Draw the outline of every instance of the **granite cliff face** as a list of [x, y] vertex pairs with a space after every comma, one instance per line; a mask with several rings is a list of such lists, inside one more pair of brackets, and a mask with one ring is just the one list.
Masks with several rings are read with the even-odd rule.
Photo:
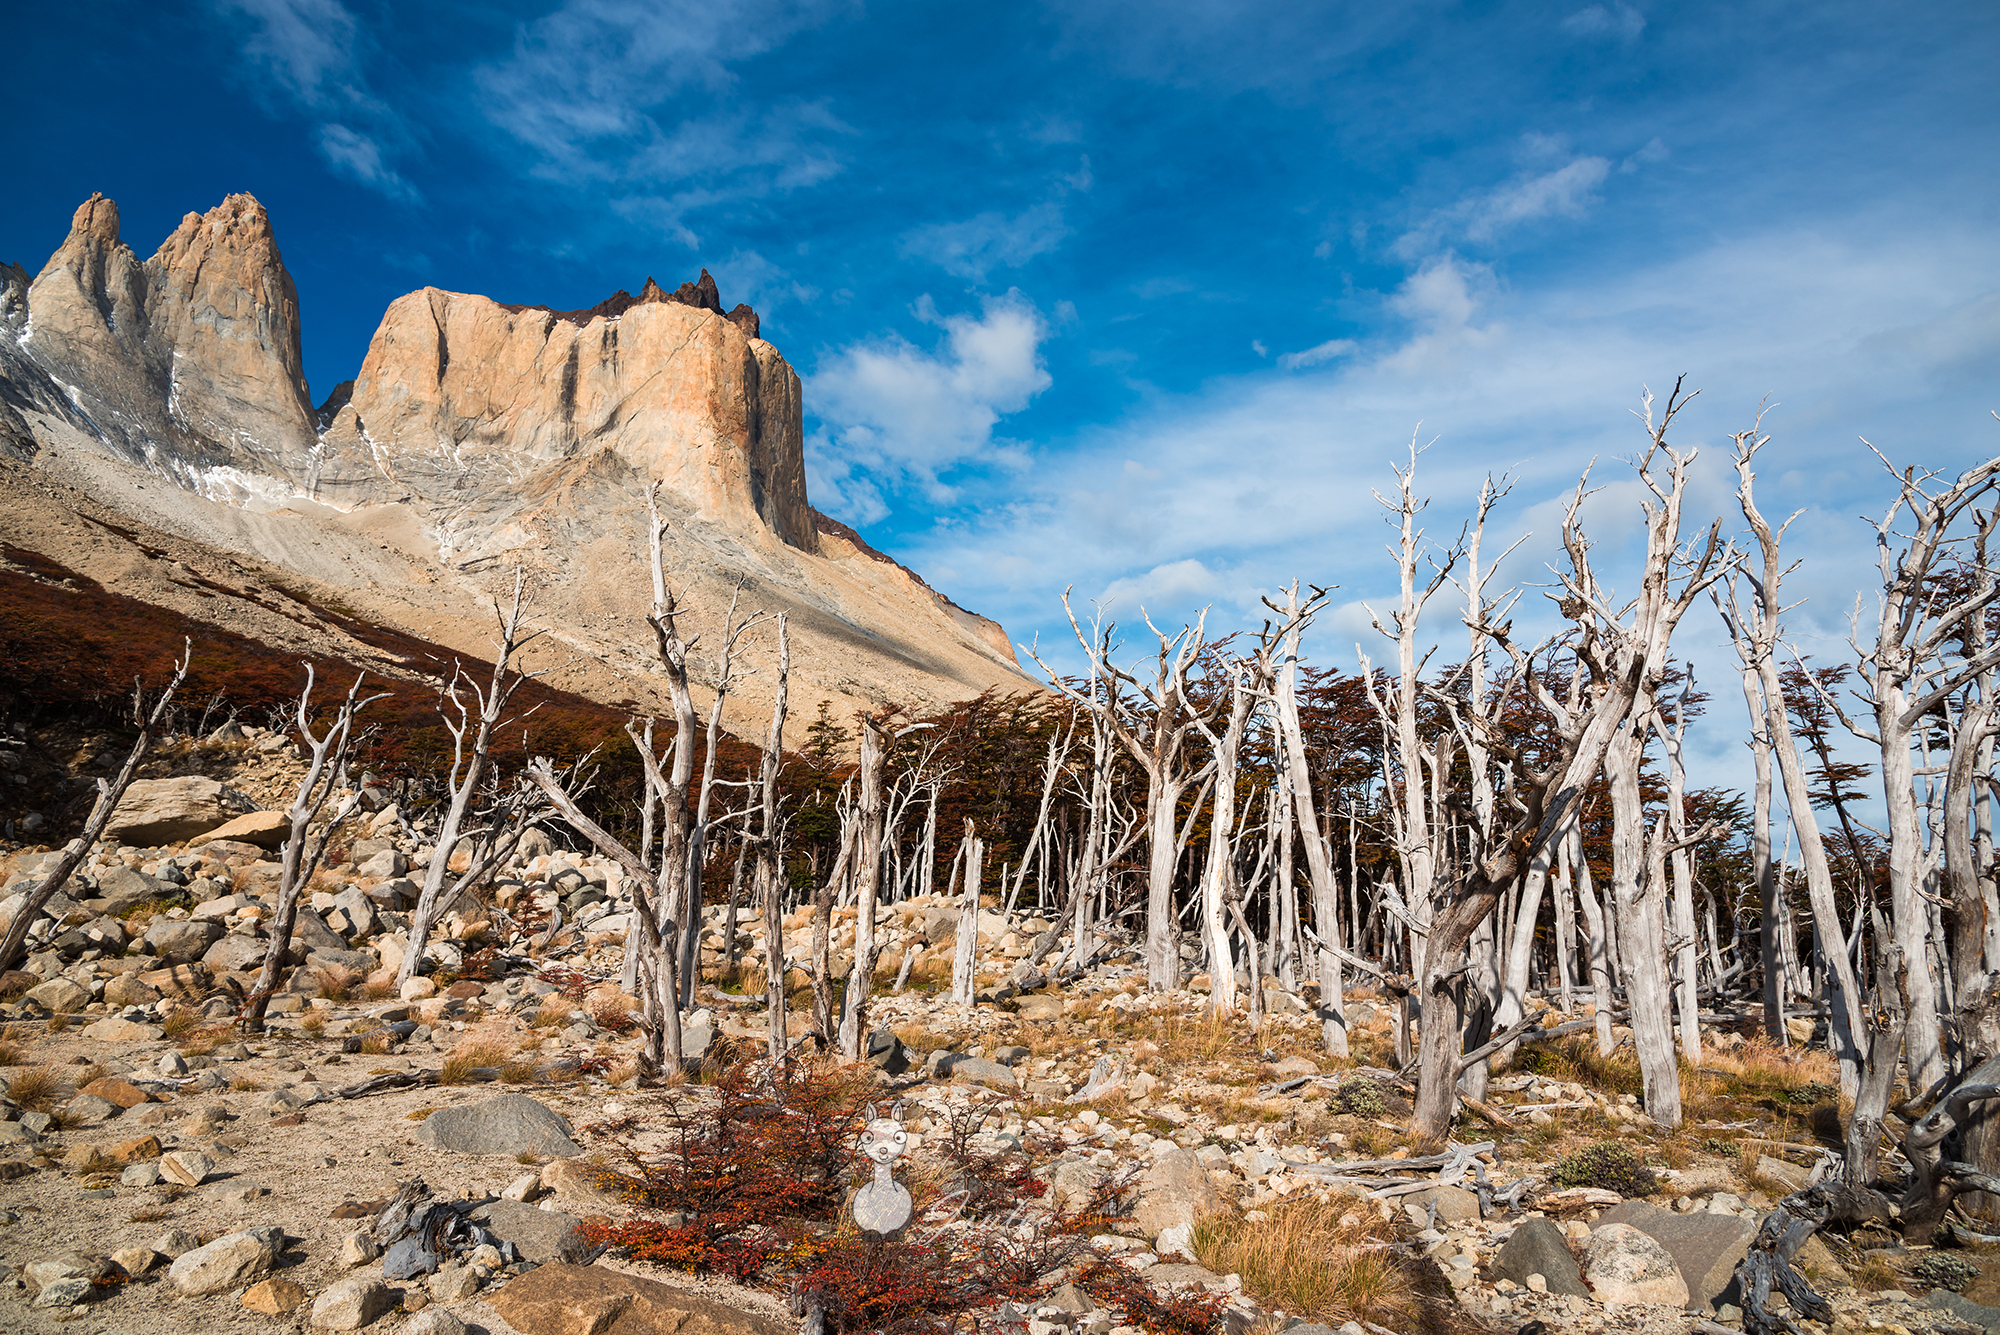
[[[644, 490], [656, 485], [668, 523], [669, 572], [699, 622], [719, 616], [739, 586], [746, 604], [788, 613], [793, 631], [794, 698], [865, 704], [957, 700], [988, 688], [1027, 689], [1002, 628], [961, 608], [810, 506], [804, 472], [801, 381], [743, 304], [727, 312], [708, 272], [670, 292], [651, 280], [585, 310], [558, 311], [425, 287], [391, 303], [356, 375], [313, 408], [302, 372], [298, 299], [262, 205], [245, 193], [183, 223], [143, 262], [120, 237], [116, 204], [96, 195], [77, 210], [68, 236], [38, 275], [0, 265], [0, 451], [28, 466], [3, 475], [59, 474], [160, 532], [251, 556], [340, 590], [346, 604], [483, 648], [488, 594], [520, 566], [536, 580], [544, 619], [569, 652], [569, 687], [639, 702], [657, 694], [644, 615]], [[754, 688], [741, 701], [746, 723], [761, 705]]]
[[316, 434], [301, 368], [297, 297], [261, 203], [238, 193], [204, 215], [190, 213], [150, 259], [143, 261], [120, 238], [117, 205], [97, 194], [77, 209], [68, 237], [24, 291], [8, 280], [0, 314], [16, 335], [0, 358], [0, 395], [16, 413], [35, 408], [83, 428], [128, 461], [158, 467], [197, 489], [226, 483], [231, 469], [291, 484], [292, 470], [312, 453]]

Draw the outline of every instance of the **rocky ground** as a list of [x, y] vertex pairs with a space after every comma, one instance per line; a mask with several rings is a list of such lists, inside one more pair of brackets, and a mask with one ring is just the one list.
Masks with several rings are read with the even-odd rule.
[[[587, 1334], [593, 1316], [683, 1303], [663, 1327], [776, 1332], [796, 1322], [772, 1295], [597, 1255], [588, 1273], [642, 1275], [694, 1297], [528, 1301], [537, 1268], [592, 1261], [573, 1225], [632, 1213], [598, 1188], [586, 1165], [610, 1147], [597, 1126], [654, 1108], [669, 1092], [638, 1088], [629, 998], [616, 985], [629, 904], [617, 870], [597, 858], [531, 845], [481, 903], [457, 906], [428, 952], [427, 976], [392, 990], [427, 849], [393, 806], [373, 815], [318, 880], [267, 1035], [243, 1036], [232, 1019], [259, 962], [277, 879], [275, 807], [296, 777], [289, 749], [255, 729], [183, 749], [123, 808], [119, 830], [35, 928], [27, 971], [3, 979], [0, 1128], [0, 1324], [9, 1329], [150, 1332], [315, 1328]], [[934, 896], [886, 906], [873, 1078], [904, 1108], [913, 1173], [925, 1172], [946, 1129], [978, 1114], [981, 1146], [1030, 1157], [1049, 1190], [1029, 1224], [1123, 1180], [1130, 1216], [1092, 1241], [1159, 1286], [1194, 1286], [1228, 1298], [1233, 1327], [1275, 1332], [1316, 1316], [1351, 1335], [1369, 1328], [1299, 1307], [1298, 1286], [1249, 1258], [1248, 1240], [1296, 1228], [1301, 1206], [1324, 1202], [1332, 1233], [1315, 1255], [1394, 1243], [1435, 1261], [1468, 1329], [1675, 1332], [1741, 1323], [1729, 1277], [1758, 1219], [1837, 1143], [1839, 1108], [1823, 1056], [1746, 1041], [1722, 1015], [1687, 1090], [1689, 1124], [1664, 1133], [1639, 1109], [1629, 1047], [1600, 1059], [1588, 1038], [1524, 1047], [1486, 1090], [1492, 1120], [1465, 1118], [1447, 1146], [1416, 1144], [1406, 1132], [1409, 1088], [1391, 1072], [1388, 1010], [1366, 991], [1349, 994], [1355, 1056], [1336, 1062], [1320, 1053], [1310, 994], [1277, 989], [1262, 1033], [1212, 1019], [1202, 990], [1146, 995], [1137, 961], [1117, 956], [1065, 989], [1016, 994], [1004, 981], [1048, 922], [1031, 912], [980, 914], [981, 1002], [962, 1011], [934, 994], [949, 974], [957, 910]], [[1902, 1250], [1887, 1232], [1813, 1241], [1800, 1266], [1833, 1301], [1835, 1330], [1910, 1332], [2000, 1329], [2000, 1277], [1971, 1251]], [[438, 1274], [390, 1281], [371, 1233], [379, 1212], [414, 1177], [450, 1209], [478, 1207]], [[687, 1022], [689, 1051], [715, 1064], [762, 1050], [761, 998], [734, 990], [719, 907], [708, 914], [700, 1008]], [[1137, 1335], [1071, 1288], [1053, 1305], [1010, 1315], [1030, 1335]], [[30, 847], [0, 861], [0, 921], [53, 855]], [[736, 952], [744, 977], [762, 977], [764, 941], [748, 920]], [[444, 1082], [343, 1098], [340, 1091], [428, 1072]], [[811, 924], [803, 913], [786, 920], [786, 959], [807, 958]], [[853, 911], [839, 910], [837, 947], [851, 946]], [[1545, 1025], [1578, 1016], [1537, 997]]]

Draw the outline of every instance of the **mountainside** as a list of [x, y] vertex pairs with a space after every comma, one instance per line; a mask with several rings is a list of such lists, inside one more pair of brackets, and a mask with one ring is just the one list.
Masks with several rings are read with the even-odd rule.
[[[285, 640], [291, 623], [269, 624], [263, 595], [291, 585], [463, 652], [490, 651], [492, 594], [525, 568], [536, 590], [536, 623], [552, 633], [537, 664], [564, 688], [655, 709], [662, 699], [646, 625], [645, 487], [659, 484], [669, 577], [709, 646], [738, 587], [743, 605], [789, 616], [794, 710], [951, 701], [994, 687], [1029, 690], [1001, 626], [954, 606], [915, 575], [811, 508], [805, 481], [800, 380], [745, 305], [726, 312], [708, 273], [670, 293], [651, 281], [586, 310], [561, 312], [425, 287], [390, 304], [357, 374], [315, 409], [301, 370], [299, 302], [262, 205], [238, 193], [204, 215], [189, 214], [149, 260], [121, 241], [116, 204], [97, 195], [77, 209], [69, 236], [37, 275], [0, 265], [0, 501], [14, 546], [42, 553], [115, 589], [242, 632]], [[761, 729], [771, 677], [769, 643], [748, 649], [752, 677], [729, 712], [736, 725]], [[128, 551], [101, 526], [106, 512], [137, 524]], [[199, 598], [168, 566], [203, 576]]]

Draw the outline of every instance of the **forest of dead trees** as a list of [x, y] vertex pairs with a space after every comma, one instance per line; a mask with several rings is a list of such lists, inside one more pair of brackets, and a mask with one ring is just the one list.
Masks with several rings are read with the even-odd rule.
[[[680, 1014], [693, 1005], [704, 904], [762, 918], [765, 941], [783, 941], [783, 916], [813, 906], [812, 958], [768, 952], [761, 983], [775, 1049], [785, 1044], [789, 972], [810, 973], [818, 1040], [852, 1059], [866, 1051], [870, 994], [898, 973], [873, 932], [877, 909], [917, 894], [1035, 912], [1052, 923], [1009, 977], [1019, 990], [1057, 985], [1110, 958], [1130, 961], [1156, 991], [1205, 975], [1213, 1013], [1259, 1026], [1272, 987], [1306, 1003], [1332, 1056], [1348, 1055], [1344, 996], [1359, 986], [1394, 1002], [1396, 1057], [1418, 1079], [1414, 1134], [1443, 1137], [1462, 1098], [1482, 1096], [1488, 1063], [1532, 1027], [1531, 994], [1590, 1017], [1600, 1051], [1629, 1041], [1643, 1073], [1643, 1110], [1663, 1128], [1681, 1125], [1680, 1073], [1701, 1063], [1702, 1021], [1750, 1016], [1774, 1043], [1823, 1043], [1837, 1062], [1847, 1119], [1844, 1181], [1861, 1197], [1882, 1180], [1884, 1129], [1901, 1119], [1904, 1228], [1940, 1218], [1960, 1190], [2000, 1194], [2000, 921], [1993, 824], [2000, 590], [1988, 549], [2000, 516], [2000, 457], [1952, 475], [1888, 461], [1872, 520], [1876, 580], [1858, 598], [1847, 655], [1809, 661], [1785, 635], [1788, 520], [1765, 516], [1755, 494], [1761, 423], [1733, 436], [1736, 503], [1726, 515], [1689, 511], [1691, 450], [1670, 438], [1685, 399], [1678, 386], [1663, 404], [1646, 397], [1639, 450], [1618, 468], [1637, 481], [1637, 513], [1609, 515], [1639, 550], [1614, 585], [1594, 564], [1584, 505], [1601, 479], [1585, 472], [1562, 511], [1558, 556], [1533, 588], [1498, 576], [1511, 539], [1490, 529], [1506, 484], [1490, 480], [1448, 521], [1434, 517], [1414, 446], [1382, 499], [1396, 579], [1352, 674], [1305, 662], [1300, 647], [1331, 591], [1294, 582], [1252, 630], [1118, 625], [1063, 598], [1082, 672], [1052, 668], [1046, 693], [989, 694], [942, 709], [788, 721], [789, 648], [784, 618], [746, 609], [687, 609], [673, 592], [653, 511], [651, 622], [673, 714], [629, 722], [629, 749], [507, 767], [492, 756], [523, 672], [533, 602], [518, 580], [488, 680], [455, 672], [444, 697], [453, 765], [437, 789], [437, 846], [405, 959], [416, 960], [436, 909], [492, 867], [529, 823], [558, 824], [618, 863], [639, 890], [623, 983], [642, 999], [648, 1065], [680, 1064]], [[1748, 746], [1750, 791], [1706, 785], [1686, 766], [1689, 729], [1703, 715]], [[755, 746], [722, 734], [723, 699], [752, 671], [776, 687], [769, 728]], [[1735, 652], [1734, 681], [1700, 681], [1675, 646], [1720, 627]], [[827, 941], [833, 909], [855, 910], [854, 966], [836, 995]], [[962, 914], [950, 1000], [974, 1002], [970, 914]]]

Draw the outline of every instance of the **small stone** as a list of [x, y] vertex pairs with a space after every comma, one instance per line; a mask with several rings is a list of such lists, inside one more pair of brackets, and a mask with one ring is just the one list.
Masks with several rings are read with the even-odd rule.
[[429, 1308], [418, 1314], [402, 1326], [399, 1335], [466, 1335], [467, 1327], [455, 1316], [442, 1308]]
[[1525, 1281], [1525, 1286], [1529, 1291], [1537, 1293], [1548, 1293], [1548, 1282], [1545, 1276], [1537, 1272], [1528, 1275]]
[[350, 1279], [337, 1282], [320, 1295], [313, 1305], [310, 1320], [314, 1327], [340, 1331], [360, 1329], [393, 1309], [397, 1300], [392, 1291], [381, 1281], [369, 1279]]
[[468, 1266], [446, 1266], [430, 1277], [427, 1287], [431, 1298], [438, 1302], [455, 1302], [472, 1296], [479, 1291], [479, 1276]]
[[541, 1173], [535, 1172], [522, 1175], [514, 1180], [500, 1193], [503, 1199], [526, 1202], [535, 1201], [542, 1193]]
[[242, 1306], [251, 1311], [270, 1316], [277, 1316], [289, 1313], [304, 1303], [308, 1295], [304, 1287], [293, 1280], [280, 1276], [273, 1276], [254, 1285], [245, 1292], [241, 1300]]
[[116, 1104], [91, 1094], [79, 1094], [64, 1105], [63, 1115], [66, 1125], [88, 1122], [95, 1123], [117, 1115], [121, 1110]]
[[162, 1179], [177, 1185], [191, 1187], [200, 1185], [214, 1169], [213, 1161], [199, 1151], [181, 1150], [163, 1155], [158, 1162]]
[[342, 1240], [340, 1246], [340, 1264], [351, 1269], [371, 1262], [380, 1255], [380, 1247], [370, 1230], [364, 1229], [347, 1234]]
[[137, 1163], [124, 1168], [120, 1178], [120, 1185], [128, 1187], [145, 1188], [157, 1185], [160, 1180], [160, 1172], [157, 1164], [149, 1163]]
[[267, 1231], [233, 1233], [178, 1256], [169, 1270], [169, 1278], [182, 1293], [190, 1295], [210, 1294], [233, 1288], [269, 1271], [275, 1261], [276, 1246], [265, 1236], [257, 1235]]
[[216, 1198], [224, 1203], [231, 1204], [243, 1204], [269, 1194], [268, 1189], [254, 1179], [239, 1179], [222, 1184], [216, 1191]]
[[55, 1280], [42, 1288], [31, 1306], [39, 1309], [66, 1308], [74, 1306], [87, 1300], [93, 1288], [93, 1281], [85, 1276]]
[[158, 1138], [150, 1135], [121, 1142], [112, 1146], [108, 1155], [115, 1164], [136, 1165], [159, 1157], [162, 1152], [162, 1146]]
[[177, 1228], [172, 1228], [165, 1231], [151, 1242], [150, 1249], [171, 1259], [176, 1258], [201, 1246], [199, 1238], [189, 1231]]
[[140, 1042], [160, 1039], [165, 1033], [161, 1026], [127, 1020], [121, 1017], [113, 1016], [95, 1022], [80, 1031], [82, 1037], [98, 1041], [111, 1042]]
[[1594, 1229], [1586, 1252], [1584, 1273], [1598, 1302], [1684, 1306], [1690, 1297], [1687, 1283], [1670, 1253], [1657, 1241], [1631, 1224], [1613, 1223]]
[[143, 1275], [152, 1269], [159, 1261], [159, 1254], [147, 1247], [130, 1247], [113, 1252], [110, 1258], [112, 1262], [127, 1274], [135, 1277]]

